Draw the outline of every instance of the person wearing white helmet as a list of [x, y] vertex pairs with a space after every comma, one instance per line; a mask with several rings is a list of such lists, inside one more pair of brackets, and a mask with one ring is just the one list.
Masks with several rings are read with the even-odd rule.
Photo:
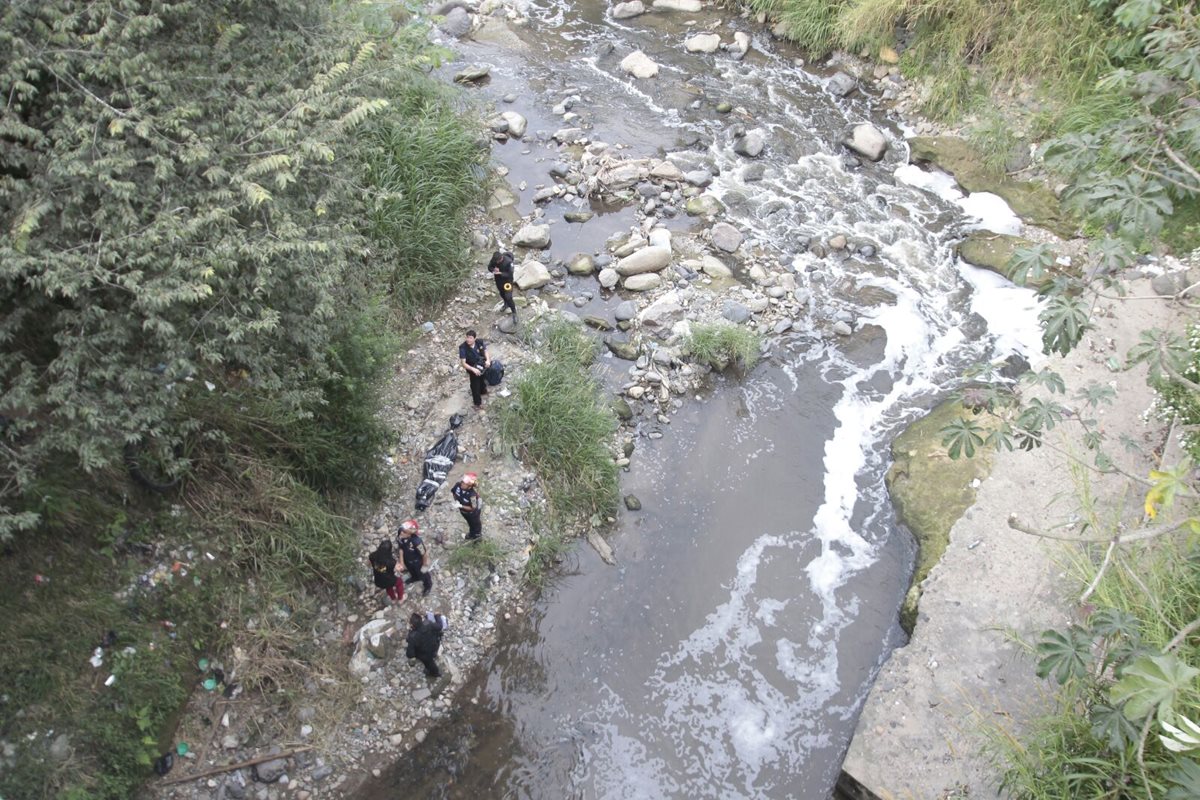
[[419, 580], [423, 586], [423, 596], [428, 595], [432, 588], [433, 581], [430, 573], [428, 552], [424, 543], [419, 535], [419, 526], [415, 519], [408, 519], [401, 524], [398, 535], [398, 542], [405, 567], [410, 577], [403, 582], [407, 585]]
[[452, 495], [457, 503], [461, 514], [468, 524], [467, 541], [478, 541], [482, 536], [481, 518], [482, 506], [482, 501], [477, 490], [478, 477], [475, 472], [467, 472], [454, 486], [451, 491]]

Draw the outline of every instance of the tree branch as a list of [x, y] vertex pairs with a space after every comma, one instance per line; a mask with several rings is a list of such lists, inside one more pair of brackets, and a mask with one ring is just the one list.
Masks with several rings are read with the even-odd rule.
[[1164, 648], [1163, 652], [1168, 653], [1184, 643], [1187, 638], [1198, 630], [1200, 630], [1200, 618], [1197, 618], [1179, 631], [1167, 644]]
[[1029, 535], [1050, 540], [1078, 543], [1109, 543], [1113, 545], [1129, 544], [1171, 534], [1180, 530], [1191, 523], [1191, 517], [1181, 520], [1169, 526], [1150, 526], [1139, 528], [1127, 533], [1117, 533], [1110, 538], [1072, 537], [1052, 534], [1044, 531], [1023, 520], [1016, 513], [1011, 513], [1008, 518], [1008, 524], [1010, 528]]
[[1170, 361], [1167, 349], [1165, 344], [1159, 343], [1159, 350], [1163, 369], [1172, 379], [1191, 391], [1196, 393], [1200, 393], [1200, 385], [1190, 380], [1177, 371], [1172, 365]]

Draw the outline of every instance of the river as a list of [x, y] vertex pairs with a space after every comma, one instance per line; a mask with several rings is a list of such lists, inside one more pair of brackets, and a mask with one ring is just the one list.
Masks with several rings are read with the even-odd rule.
[[[414, 749], [359, 793], [362, 800], [397, 797], [616, 798], [722, 797], [828, 799], [865, 695], [880, 664], [903, 639], [896, 620], [913, 562], [913, 540], [897, 525], [883, 482], [891, 437], [945, 392], [969, 364], [1026, 349], [1035, 312], [1030, 297], [957, 262], [952, 251], [980, 198], [960, 198], [945, 178], [908, 167], [902, 129], [862, 93], [839, 99], [825, 89], [833, 69], [800, 67], [794, 53], [753, 21], [717, 11], [651, 13], [616, 23], [591, 0], [539, 0], [520, 7], [529, 24], [454, 45], [464, 61], [490, 64], [490, 78], [476, 96], [529, 118], [529, 135], [493, 148], [528, 215], [536, 186], [551, 183], [547, 168], [564, 157], [547, 134], [568, 125], [551, 110], [565, 99], [590, 139], [622, 147], [631, 158], [680, 152], [718, 174], [711, 189], [753, 245], [790, 268], [812, 297], [809, 315], [772, 341], [766, 360], [742, 381], [720, 378], [663, 423], [644, 417], [622, 489], [643, 499], [643, 511], [623, 515], [609, 537], [620, 565], [608, 567], [588, 548], [579, 548], [530, 612], [505, 624], [496, 651], [469, 677], [456, 706]], [[544, 215], [555, 222], [551, 258], [602, 250], [607, 236], [637, 223], [636, 205], [595, 207], [598, 216], [581, 226], [560, 221], [575, 205], [552, 200]], [[705, 30], [750, 32], [754, 45], [744, 60], [685, 52], [685, 36]], [[866, 120], [880, 127], [892, 146], [879, 164], [859, 163], [836, 143], [848, 126]], [[763, 131], [768, 143], [754, 170], [733, 150], [729, 127], [736, 123]], [[621, 57], [639, 47], [661, 66], [657, 78], [637, 81], [619, 70]], [[570, 278], [569, 290], [591, 289], [596, 298], [578, 313], [608, 314], [621, 297], [599, 292], [593, 278]], [[807, 246], [840, 233], [853, 243], [842, 257], [822, 257]], [[677, 232], [701, 231], [699, 222], [680, 214], [663, 222]], [[629, 363], [606, 359], [607, 379], [618, 389]], [[984, 212], [993, 228], [1013, 224], [993, 207]], [[828, 333], [837, 320], [854, 327], [851, 337]], [[715, 113], [720, 100], [738, 107], [732, 116]]]

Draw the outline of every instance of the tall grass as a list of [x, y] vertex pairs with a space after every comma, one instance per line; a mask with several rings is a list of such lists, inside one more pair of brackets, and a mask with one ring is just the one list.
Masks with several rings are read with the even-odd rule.
[[610, 515], [616, 511], [618, 496], [617, 470], [609, 447], [617, 424], [597, 382], [587, 371], [595, 352], [595, 344], [584, 334], [565, 321], [545, 325], [533, 334], [543, 355], [542, 361], [527, 368], [513, 386], [514, 400], [500, 409], [499, 430], [504, 441], [521, 449], [545, 479], [555, 511], [566, 516], [585, 519], [595, 514]]
[[393, 304], [410, 313], [430, 308], [449, 297], [468, 269], [467, 211], [483, 197], [485, 152], [476, 143], [476, 134], [454, 105], [446, 90], [429, 80], [416, 80], [401, 87], [393, 102], [394, 112], [370, 128], [364, 139], [361, 155], [365, 182], [371, 193], [367, 230], [373, 238], [384, 244], [382, 256], [391, 263], [385, 279], [390, 283]]
[[712, 365], [715, 369], [722, 370], [731, 365], [744, 374], [755, 365], [760, 353], [761, 336], [738, 326], [723, 323], [694, 325], [686, 346], [696, 362]]
[[822, 57], [837, 45], [838, 14], [846, 6], [846, 0], [748, 0], [746, 4], [752, 11], [764, 13], [782, 23], [787, 36], [816, 57]]

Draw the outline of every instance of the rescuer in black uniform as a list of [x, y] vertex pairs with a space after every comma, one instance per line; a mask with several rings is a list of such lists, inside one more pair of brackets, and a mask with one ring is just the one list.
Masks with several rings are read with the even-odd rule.
[[428, 595], [432, 588], [433, 581], [430, 572], [428, 552], [419, 534], [419, 528], [416, 520], [410, 519], [402, 523], [398, 535], [398, 542], [405, 567], [410, 577], [403, 582], [407, 585], [419, 580], [423, 586], [423, 596]]
[[476, 473], [468, 472], [452, 488], [451, 493], [459, 507], [460, 512], [468, 525], [467, 541], [479, 540], [482, 535], [481, 523], [482, 501], [476, 489], [477, 477]]
[[515, 284], [514, 278], [513, 257], [511, 253], [498, 250], [493, 253], [488, 265], [488, 271], [493, 275], [498, 293], [506, 308], [511, 311], [513, 322], [517, 322], [517, 312], [512, 292]]

